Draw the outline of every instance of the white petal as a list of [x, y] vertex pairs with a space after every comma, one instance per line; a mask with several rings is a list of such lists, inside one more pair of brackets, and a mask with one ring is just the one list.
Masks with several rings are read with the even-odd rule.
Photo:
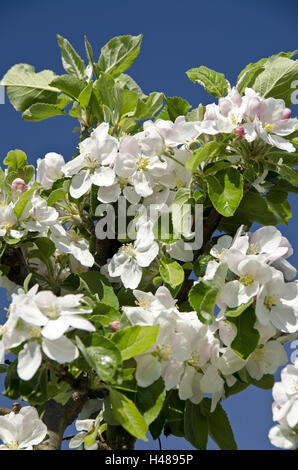
[[34, 376], [38, 369], [40, 365], [42, 360], [42, 356], [40, 346], [37, 341], [30, 341], [25, 344], [23, 348], [20, 352], [18, 356], [18, 360], [17, 371], [20, 378], [25, 381], [29, 380]]

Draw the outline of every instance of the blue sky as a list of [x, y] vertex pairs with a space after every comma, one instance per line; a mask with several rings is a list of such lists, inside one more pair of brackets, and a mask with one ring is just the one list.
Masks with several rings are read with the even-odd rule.
[[[0, 51], [0, 77], [13, 65], [22, 62], [35, 65], [37, 71], [49, 68], [59, 74], [64, 74], [60, 59], [60, 51], [56, 42], [57, 33], [69, 39], [80, 54], [84, 56], [83, 38], [85, 33], [94, 49], [95, 57], [99, 56], [101, 46], [116, 35], [144, 33], [141, 53], [129, 72], [147, 94], [153, 91], [162, 91], [168, 96], [180, 96], [188, 100], [195, 108], [201, 101], [204, 105], [213, 100], [198, 86], [189, 81], [185, 73], [189, 68], [205, 65], [225, 74], [233, 84], [238, 74], [245, 65], [278, 52], [298, 49], [297, 30], [298, 4], [296, 0], [221, 1], [179, 0], [116, 0], [112, 2], [99, 0], [80, 1], [76, 0], [52, 0], [48, 2], [37, 0], [1, 0]], [[0, 155], [3, 160], [8, 151], [15, 148], [24, 150], [32, 163], [50, 151], [61, 153], [68, 160], [75, 152], [79, 136], [71, 132], [75, 124], [72, 118], [58, 117], [38, 123], [24, 122], [8, 102], [0, 107]], [[268, 431], [272, 425], [271, 403], [272, 399], [271, 392], [252, 388], [224, 402], [240, 449], [273, 449], [267, 437]], [[297, 200], [291, 196], [293, 215], [289, 227], [281, 226], [282, 233], [287, 236], [298, 254], [297, 224]], [[184, 440], [176, 438], [162, 438], [163, 449], [188, 449], [188, 445]], [[136, 447], [158, 449], [157, 442], [144, 446], [139, 442]], [[0, 307], [5, 306], [5, 293], [0, 289]], [[292, 257], [291, 262], [298, 267], [298, 255]], [[216, 447], [210, 442], [210, 449]], [[292, 110], [297, 116], [297, 108]]]

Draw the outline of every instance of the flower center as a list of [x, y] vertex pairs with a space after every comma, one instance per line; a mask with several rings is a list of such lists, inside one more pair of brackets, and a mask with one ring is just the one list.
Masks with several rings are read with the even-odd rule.
[[264, 304], [267, 309], [271, 311], [272, 307], [276, 306], [278, 299], [279, 298], [275, 295], [267, 295], [264, 300]]
[[234, 113], [231, 113], [230, 117], [230, 121], [232, 125], [236, 125], [238, 122], [238, 121]]
[[146, 170], [149, 163], [149, 159], [145, 157], [143, 157], [139, 159], [137, 163], [137, 171]]
[[123, 253], [126, 255], [134, 258], [136, 254], [132, 243], [127, 243], [129, 244], [125, 244], [122, 248]]
[[251, 274], [247, 273], [241, 278], [240, 277], [240, 282], [246, 287], [247, 287], [253, 284], [255, 280], [253, 276]]
[[19, 446], [18, 442], [14, 441], [13, 442], [7, 443], [6, 446], [9, 450], [19, 450]]
[[249, 246], [247, 254], [251, 255], [255, 255], [260, 253], [260, 248], [258, 244], [256, 243], [251, 243]]
[[273, 131], [275, 127], [275, 124], [265, 123], [264, 128], [265, 131], [269, 133]]
[[151, 304], [151, 300], [149, 298], [145, 298], [143, 299], [139, 301], [137, 301], [136, 299], [135, 304], [144, 309], [145, 309], [145, 310], [150, 308]]
[[156, 348], [155, 353], [154, 351], [153, 356], [157, 357], [160, 361], [163, 360], [168, 360], [170, 359], [172, 354], [172, 350], [170, 345], [157, 345]]
[[100, 165], [97, 159], [90, 154], [89, 154], [84, 157], [84, 161], [89, 168], [94, 169], [100, 167]]
[[41, 328], [35, 327], [33, 327], [30, 331], [30, 333], [33, 337], [38, 338], [42, 337], [41, 336]]
[[187, 363], [190, 366], [196, 369], [200, 368], [199, 367], [200, 355], [198, 353], [192, 352], [191, 356], [188, 358]]
[[52, 304], [46, 309], [46, 313], [49, 318], [53, 320], [57, 319], [59, 317], [58, 308], [56, 305]]
[[6, 230], [7, 231], [8, 231], [14, 226], [10, 223], [8, 222], [4, 222], [1, 224], [1, 228]]

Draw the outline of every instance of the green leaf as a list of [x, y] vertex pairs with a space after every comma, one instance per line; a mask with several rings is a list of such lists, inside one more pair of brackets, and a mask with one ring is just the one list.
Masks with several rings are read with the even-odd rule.
[[137, 438], [147, 441], [146, 434], [148, 430], [148, 426], [145, 420], [133, 402], [129, 399], [123, 394], [113, 389], [110, 389], [110, 397], [112, 410], [115, 417], [122, 427], [128, 431], [132, 435]]
[[191, 232], [191, 225], [192, 221], [191, 212], [191, 206], [189, 202], [191, 198], [191, 190], [188, 188], [180, 188], [176, 193], [173, 201], [172, 210], [172, 222], [173, 226], [174, 236], [181, 237], [181, 235], [186, 237], [190, 236]]
[[68, 40], [57, 34], [58, 45], [60, 46], [62, 54], [62, 63], [64, 68], [66, 72], [75, 76], [80, 79], [84, 78], [85, 69], [85, 65], [83, 61], [71, 45]]
[[158, 416], [162, 409], [165, 399], [166, 393], [165, 385], [161, 377], [147, 388], [138, 387], [136, 401], [138, 408], [143, 416], [147, 424], [150, 425]]
[[57, 202], [65, 199], [65, 192], [63, 188], [59, 188], [57, 189], [52, 191], [47, 199], [47, 204], [48, 206], [52, 206]]
[[123, 361], [131, 358], [146, 351], [153, 344], [154, 344], [158, 336], [159, 326], [136, 326], [138, 325], [119, 330], [113, 334], [111, 339], [117, 346], [121, 352]]
[[92, 94], [93, 84], [91, 81], [81, 92], [78, 97], [78, 100], [80, 104], [83, 108], [87, 108], [88, 104], [89, 106], [90, 99]]
[[243, 196], [243, 177], [235, 168], [231, 167], [230, 169], [221, 171], [214, 175], [206, 177], [208, 189], [208, 193], [213, 205], [217, 211], [225, 217], [230, 217], [234, 214], [240, 203]]
[[185, 99], [178, 97], [174, 96], [176, 97], [170, 97], [166, 98], [167, 111], [170, 118], [173, 122], [174, 122], [177, 117], [182, 115], [186, 115], [191, 106]]
[[94, 59], [92, 47], [89, 42], [86, 35], [84, 37], [85, 48], [87, 57], [89, 61], [90, 67], [91, 65], [94, 74], [97, 79], [98, 77], [98, 72], [95, 62], [94, 64]]
[[231, 344], [231, 348], [237, 355], [243, 359], [247, 359], [252, 352], [256, 349], [260, 336], [258, 331], [254, 327], [256, 321], [256, 317], [254, 309], [251, 305], [242, 314], [236, 317], [229, 317], [229, 321], [234, 324], [237, 328], [237, 334]]
[[208, 421], [206, 417], [201, 410], [200, 405], [194, 404], [191, 401], [187, 400], [185, 409], [184, 420], [184, 427], [185, 439], [193, 445], [197, 449], [202, 450], [206, 450], [208, 441]]
[[298, 187], [298, 171], [283, 164], [281, 164], [276, 166], [276, 168], [280, 175], [290, 183], [297, 187]]
[[253, 385], [259, 388], [266, 390], [272, 389], [273, 385], [274, 385], [275, 381], [274, 375], [268, 374], [266, 374], [259, 380], [254, 379], [248, 375], [247, 378], [248, 382]]
[[137, 84], [133, 78], [126, 74], [123, 73], [117, 77], [115, 81], [123, 90], [129, 90], [135, 92], [142, 99], [148, 98], [147, 97], [142, 91], [138, 84]]
[[34, 239], [34, 242], [46, 258], [50, 258], [55, 252], [56, 248], [55, 249], [55, 245], [49, 238], [45, 237], [42, 237]]
[[231, 308], [227, 308], [225, 311], [225, 317], [230, 317], [234, 318], [239, 316], [248, 308], [249, 308], [252, 303], [252, 300], [247, 303], [243, 304], [235, 308], [229, 309]]
[[208, 93], [217, 98], [223, 97], [227, 94], [228, 88], [228, 83], [225, 78], [224, 74], [216, 72], [204, 66], [199, 66], [201, 67], [189, 69], [186, 73], [189, 79], [193, 82], [197, 82], [203, 86]]
[[22, 115], [22, 119], [29, 121], [38, 121], [46, 119], [52, 117], [60, 115], [66, 115], [66, 113], [54, 104], [40, 103], [35, 103], [24, 111]]
[[91, 339], [91, 346], [84, 347], [84, 345], [78, 336], [76, 336], [77, 344], [85, 359], [91, 367], [95, 369], [98, 376], [101, 380], [108, 381], [112, 379], [120, 366], [122, 361], [121, 353], [117, 347], [114, 343], [103, 336], [93, 332]]
[[5, 86], [7, 94], [13, 107], [19, 111], [24, 111], [34, 103], [44, 103], [55, 104], [57, 99], [57, 92], [60, 91], [49, 84], [56, 77], [55, 73], [49, 70], [44, 70], [36, 74], [33, 66], [26, 64], [16, 64], [6, 73], [1, 82], [1, 86]]
[[105, 306], [109, 306], [117, 310], [119, 309], [119, 302], [117, 297], [111, 285], [106, 277], [100, 273], [96, 271], [89, 271], [81, 274], [80, 273], [80, 277], [91, 294], [91, 295], [98, 294], [102, 304]]
[[174, 288], [182, 284], [184, 280], [184, 271], [182, 267], [179, 263], [169, 258], [164, 257], [160, 259], [160, 264], [159, 268], [160, 274], [164, 282], [173, 288]]
[[156, 92], [152, 92], [148, 97], [146, 100], [139, 100], [137, 106], [134, 117], [138, 120], [144, 120], [152, 118], [159, 110], [162, 106], [163, 105], [164, 97], [163, 93]]
[[287, 192], [283, 191], [273, 188], [266, 193], [265, 197], [268, 205], [272, 212], [277, 215], [281, 223], [288, 225], [288, 221], [292, 216], [291, 207], [288, 201], [288, 196]]
[[17, 217], [19, 218], [21, 215], [27, 204], [31, 198], [33, 194], [38, 186], [37, 182], [36, 184], [35, 182], [32, 187], [21, 195], [16, 204], [14, 208], [14, 211]]
[[214, 157], [219, 153], [220, 153], [222, 145], [217, 142], [213, 141], [212, 141], [201, 147], [195, 150], [192, 155], [187, 161], [186, 163], [186, 167], [192, 174], [200, 164], [201, 162], [210, 160]]
[[189, 301], [191, 305], [197, 313], [200, 320], [204, 323], [211, 324], [213, 321], [214, 309], [217, 298], [220, 291], [224, 285], [228, 267], [226, 263], [221, 263], [218, 267], [216, 271], [212, 280], [208, 281], [201, 281], [194, 285], [191, 289], [189, 293]]
[[252, 88], [265, 98], [270, 97], [284, 100], [287, 106], [291, 106], [292, 104], [291, 96], [293, 92], [292, 84], [297, 79], [298, 73], [298, 60], [292, 60], [288, 57], [274, 56], [265, 62], [265, 69], [257, 76]]
[[78, 100], [79, 97], [81, 93], [85, 88], [87, 84], [88, 83], [84, 80], [80, 79], [75, 76], [71, 75], [64, 75], [57, 77], [53, 80], [52, 79], [51, 85], [54, 86], [67, 95], [76, 100]]
[[201, 104], [199, 104], [197, 108], [194, 109], [187, 113], [185, 118], [187, 122], [201, 121], [203, 120], [205, 112], [205, 107]]
[[108, 42], [101, 50], [101, 54], [99, 58], [98, 65], [101, 70], [112, 75], [113, 77], [117, 77], [123, 72], [130, 67], [138, 55], [140, 51], [141, 43], [143, 35], [141, 34], [137, 36], [130, 36], [128, 35], [115, 37]]
[[6, 157], [4, 158], [3, 163], [9, 167], [8, 172], [12, 171], [16, 171], [23, 168], [27, 165], [27, 157], [25, 153], [21, 150], [15, 149], [17, 150], [12, 150], [8, 152]]
[[208, 422], [208, 427], [210, 436], [219, 447], [220, 449], [225, 450], [237, 450], [237, 445], [235, 441], [233, 433], [229, 420], [225, 411], [219, 402], [213, 412], [210, 411], [211, 407], [211, 399], [205, 398], [200, 405], [203, 412], [207, 418]]

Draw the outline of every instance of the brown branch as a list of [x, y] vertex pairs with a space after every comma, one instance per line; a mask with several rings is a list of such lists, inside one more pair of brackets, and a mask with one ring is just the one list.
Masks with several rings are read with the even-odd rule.
[[37, 446], [37, 450], [59, 450], [61, 446], [62, 441], [65, 430], [78, 416], [88, 398], [89, 384], [88, 377], [83, 373], [80, 377], [80, 379], [77, 383], [77, 389], [73, 392], [72, 396], [64, 406], [51, 399], [46, 402], [45, 409], [41, 416], [41, 418], [46, 425], [48, 430], [46, 438], [41, 444]]

